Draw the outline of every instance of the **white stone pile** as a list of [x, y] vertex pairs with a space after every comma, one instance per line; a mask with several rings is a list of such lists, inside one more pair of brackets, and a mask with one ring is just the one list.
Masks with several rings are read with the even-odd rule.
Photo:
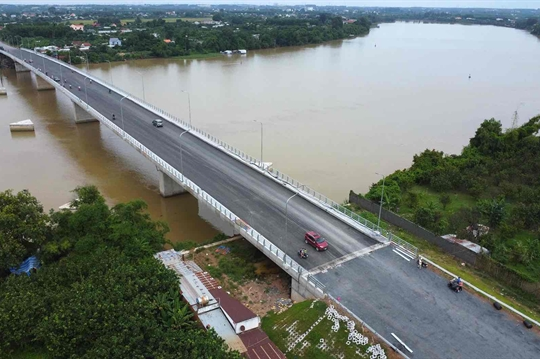
[[387, 357], [383, 349], [380, 345], [381, 344], [377, 344], [373, 346], [370, 346], [366, 351], [366, 353], [371, 354], [370, 359], [387, 359]]
[[347, 345], [351, 345], [353, 343], [357, 345], [364, 345], [368, 344], [368, 338], [364, 336], [355, 329], [355, 322], [351, 320], [345, 315], [341, 315], [335, 310], [333, 304], [326, 309], [325, 314], [329, 320], [333, 321], [332, 331], [337, 332], [340, 327], [340, 320], [346, 323], [347, 330], [349, 331], [348, 339], [346, 343]]

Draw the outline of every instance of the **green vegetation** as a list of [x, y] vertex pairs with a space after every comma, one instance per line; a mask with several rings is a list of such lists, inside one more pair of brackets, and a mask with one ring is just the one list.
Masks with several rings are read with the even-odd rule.
[[201, 243], [199, 243], [191, 241], [187, 241], [172, 243], [171, 241], [167, 241], [167, 243], [173, 247], [175, 251], [188, 250], [201, 246], [203, 246], [222, 241], [227, 239], [226, 235], [222, 233], [221, 233], [219, 234], [218, 234], [212, 238]]
[[[271, 312], [262, 319], [262, 328], [272, 341], [290, 358], [326, 359], [331, 355], [337, 357], [342, 354], [344, 358], [352, 358], [357, 356], [356, 351], [359, 349], [363, 354], [370, 345], [346, 345], [349, 333], [344, 322], [340, 322], [340, 328], [337, 332], [333, 332], [331, 328], [334, 323], [325, 317], [327, 306], [326, 302], [308, 300], [295, 304], [285, 311], [279, 314]], [[291, 351], [288, 351], [292, 340], [291, 331], [300, 334], [309, 332], [303, 341], [310, 343], [303, 349], [302, 343], [297, 344]], [[322, 338], [329, 347], [323, 350], [320, 346]], [[367, 335], [363, 333], [360, 327], [355, 328], [362, 334]], [[318, 324], [316, 322], [320, 317], [324, 317]], [[311, 325], [315, 325], [313, 330], [309, 331], [310, 330]]]
[[206, 266], [205, 268], [214, 278], [219, 279], [226, 275], [229, 279], [237, 284], [242, 284], [246, 281], [256, 278], [256, 268], [254, 264], [255, 263], [261, 262], [267, 259], [264, 254], [248, 242], [244, 240], [238, 241], [227, 243], [226, 246], [230, 248], [230, 253], [225, 255], [217, 254], [215, 255], [219, 258], [217, 266]]
[[[493, 258], [509, 267], [524, 279], [533, 282], [540, 281], [540, 175], [540, 141], [538, 134], [540, 127], [540, 116], [536, 116], [521, 126], [503, 131], [501, 123], [493, 119], [484, 121], [460, 155], [447, 155], [435, 150], [428, 150], [414, 156], [412, 168], [397, 171], [386, 178], [385, 193], [385, 203], [391, 209], [414, 221], [418, 224], [438, 234], [455, 233], [459, 238], [471, 240], [489, 249]], [[366, 198], [379, 202], [382, 186], [381, 181], [371, 186]], [[481, 224], [489, 226], [488, 234], [478, 235], [477, 230], [482, 230]]]
[[[145, 212], [146, 204], [141, 201], [134, 201], [109, 208], [95, 187], [83, 187], [75, 190], [80, 200], [73, 203], [77, 211], [63, 211], [44, 214], [41, 205], [26, 190], [16, 195], [8, 191], [0, 194], [0, 255], [2, 259], [0, 277], [0, 357], [27, 358], [124, 358], [128, 357], [165, 358], [239, 358], [239, 353], [226, 351], [223, 340], [213, 332], [204, 330], [193, 320], [191, 310], [179, 297], [177, 277], [152, 256], [163, 247], [167, 226], [160, 222], [152, 222]], [[30, 275], [9, 275], [5, 269], [34, 253], [42, 261], [42, 267]]]
[[[371, 22], [365, 17], [357, 17], [353, 23], [343, 23], [342, 17], [329, 14], [316, 14], [302, 19], [274, 17], [262, 17], [258, 14], [246, 14], [242, 16], [235, 13], [224, 12], [214, 15], [221, 19], [216, 28], [212, 25], [194, 24], [195, 21], [204, 21], [212, 19], [195, 17], [177, 18], [160, 18], [146, 19], [139, 17], [132, 20], [122, 20], [116, 16], [98, 17], [96, 21], [100, 26], [116, 25], [111, 29], [119, 29], [123, 26], [132, 32], [103, 34], [95, 33], [101, 28], [93, 26], [94, 20], [74, 21], [85, 24], [85, 31], [74, 31], [69, 26], [72, 21], [64, 23], [40, 22], [9, 24], [3, 30], [0, 37], [27, 47], [54, 45], [59, 47], [70, 46], [74, 40], [87, 42], [92, 45], [87, 53], [89, 62], [121, 61], [127, 59], [151, 57], [181, 57], [190, 58], [195, 55], [202, 56], [209, 54], [213, 56], [221, 51], [243, 49], [249, 50], [322, 43], [326, 41], [348, 38], [369, 33]], [[61, 59], [77, 64], [85, 60], [85, 54], [73, 47], [69, 53], [58, 53]], [[119, 37], [122, 41], [122, 46], [108, 47], [109, 37]], [[48, 53], [54, 57], [57, 53]]]

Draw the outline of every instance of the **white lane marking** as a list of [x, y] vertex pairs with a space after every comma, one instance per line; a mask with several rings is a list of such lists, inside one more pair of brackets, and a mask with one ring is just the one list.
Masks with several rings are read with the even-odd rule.
[[351, 253], [316, 267], [309, 271], [309, 274], [314, 275], [328, 270], [334, 268], [341, 266], [344, 263], [356, 258], [370, 253], [381, 248], [385, 247], [389, 245], [389, 242], [384, 244], [376, 244]]
[[410, 259], [399, 252], [394, 249], [393, 252], [397, 254], [403, 258], [404, 259], [408, 261], [410, 261]]
[[413, 353], [413, 351], [398, 337], [393, 333], [391, 333], [392, 337], [393, 335], [397, 341], [401, 344], [411, 353]]
[[415, 259], [415, 255], [406, 250], [400, 247], [394, 247], [394, 250], [410, 258], [411, 259]]

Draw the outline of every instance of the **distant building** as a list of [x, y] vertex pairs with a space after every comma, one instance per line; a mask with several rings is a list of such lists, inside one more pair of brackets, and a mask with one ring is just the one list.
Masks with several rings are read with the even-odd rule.
[[109, 46], [122, 46], [122, 43], [120, 39], [116, 38], [110, 38], [109, 41]]
[[80, 24], [81, 25], [73, 24], [69, 26], [71, 27], [70, 28], [75, 31], [84, 31], [84, 25]]
[[172, 42], [170, 39], [164, 39], [163, 41], [168, 44]]

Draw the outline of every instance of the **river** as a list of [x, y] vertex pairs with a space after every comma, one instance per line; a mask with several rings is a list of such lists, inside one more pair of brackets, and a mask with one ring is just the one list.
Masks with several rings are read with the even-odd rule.
[[[410, 165], [413, 155], [428, 147], [458, 154], [483, 119], [494, 117], [508, 127], [512, 124], [512, 115], [517, 109], [521, 123], [540, 112], [540, 40], [524, 31], [496, 27], [406, 23], [382, 24], [365, 37], [314, 46], [253, 51], [246, 56], [231, 56], [199, 60], [157, 59], [90, 65], [91, 73], [181, 118], [189, 119], [188, 92], [193, 124], [256, 157], [260, 156], [261, 122], [263, 126], [263, 157], [277, 168], [337, 201], [345, 200], [350, 189], [364, 193], [379, 178], [376, 173], [387, 174]], [[56, 208], [72, 198], [71, 190], [79, 185], [95, 184], [111, 204], [138, 198], [146, 200], [152, 218], [166, 220], [171, 228], [169, 239], [202, 241], [216, 235], [215, 230], [197, 217], [197, 201], [188, 195], [165, 199], [158, 195], [156, 170], [148, 161], [106, 128], [96, 123], [75, 125], [71, 119], [73, 110], [69, 100], [53, 91], [36, 92], [31, 74], [4, 71], [8, 96], [0, 99], [0, 189], [29, 189], [47, 208]], [[10, 134], [7, 124], [29, 118], [35, 122], [36, 134]]]

